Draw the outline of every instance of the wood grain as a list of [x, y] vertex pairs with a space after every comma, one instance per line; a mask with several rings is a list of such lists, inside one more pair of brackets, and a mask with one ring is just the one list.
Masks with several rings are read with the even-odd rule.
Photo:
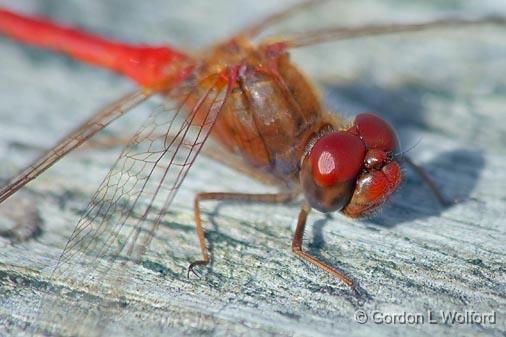
[[[490, 27], [455, 32], [441, 31], [332, 43], [293, 52], [293, 59], [316, 81], [330, 108], [348, 117], [365, 110], [379, 113], [397, 126], [404, 149], [416, 145], [408, 154], [431, 174], [446, 196], [460, 200], [456, 205], [443, 210], [417, 176], [406, 167], [406, 181], [390, 203], [375, 217], [354, 221], [337, 214], [330, 216], [312, 213], [304, 245], [309, 251], [354, 276], [370, 297], [365, 300], [355, 298], [348, 288], [319, 270], [297, 259], [289, 250], [298, 211], [298, 203], [277, 206], [224, 203], [204, 203], [204, 220], [207, 226], [213, 264], [200, 278], [185, 278], [188, 264], [200, 256], [193, 223], [192, 198], [197, 191], [273, 192], [273, 188], [261, 185], [209, 158], [199, 158], [140, 265], [128, 263], [125, 270], [112, 268], [111, 273], [128, 276], [114, 292], [102, 292], [96, 284], [56, 283], [51, 286], [65, 295], [55, 310], [64, 320], [37, 321], [26, 328], [48, 279], [48, 267], [54, 264], [87, 202], [121, 149], [78, 149], [28, 186], [19, 197], [31, 204], [11, 202], [8, 217], [2, 211], [1, 226], [12, 226], [12, 220], [34, 219], [34, 206], [43, 229], [39, 236], [22, 243], [0, 238], [0, 335], [17, 336], [50, 328], [58, 335], [68, 335], [76, 318], [72, 313], [95, 307], [97, 302], [107, 303], [101, 314], [113, 318], [102, 331], [105, 335], [153, 336], [182, 335], [371, 336], [409, 335], [414, 336], [481, 335], [503, 336], [506, 329], [506, 268], [505, 263], [506, 173], [506, 36], [504, 28]], [[87, 116], [132, 88], [133, 84], [106, 72], [73, 63], [67, 58], [21, 46], [0, 38], [0, 178], [5, 180]], [[181, 2], [160, 0], [143, 3], [134, 0], [101, 2], [17, 1], [4, 0], [0, 5], [50, 16], [128, 41], [156, 42], [169, 41], [183, 48], [201, 48], [239, 29], [246, 22], [272, 12], [278, 5], [268, 1]], [[332, 2], [317, 10], [300, 14], [271, 31], [299, 31], [319, 25], [412, 20], [456, 14], [506, 13], [503, 0], [435, 2], [370, 1]], [[357, 309], [371, 314], [418, 313], [439, 315], [441, 311], [496, 313], [496, 324], [394, 324], [358, 323], [353, 319]], [[148, 103], [105, 131], [108, 135], [126, 135], [133, 132], [155, 103]], [[104, 287], [118, 285], [105, 282]]]

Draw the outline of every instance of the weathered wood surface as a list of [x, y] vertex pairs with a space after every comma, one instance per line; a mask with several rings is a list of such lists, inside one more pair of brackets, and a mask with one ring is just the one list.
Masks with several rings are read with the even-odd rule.
[[[442, 209], [416, 175], [406, 168], [407, 179], [401, 190], [379, 215], [362, 221], [348, 219], [338, 214], [328, 217], [313, 213], [304, 246], [316, 255], [353, 275], [370, 296], [369, 301], [356, 300], [350, 290], [323, 272], [297, 259], [289, 250], [298, 209], [296, 204], [281, 206], [210, 203], [205, 206], [214, 263], [204, 277], [186, 279], [187, 263], [199, 257], [198, 241], [194, 233], [191, 199], [197, 191], [273, 191], [207, 158], [200, 158], [190, 174], [142, 263], [127, 270], [128, 282], [122, 282], [120, 304], [106, 308], [104, 314], [116, 317], [106, 335], [156, 336], [177, 335], [339, 335], [368, 336], [405, 335], [436, 336], [485, 334], [503, 337], [506, 330], [506, 272], [505, 259], [506, 177], [506, 30], [494, 27], [452, 32], [434, 32], [333, 43], [294, 52], [294, 58], [322, 88], [329, 106], [349, 116], [363, 110], [377, 111], [398, 128], [404, 148], [419, 143], [409, 154], [428, 170], [446, 195], [462, 201], [447, 209]], [[66, 59], [0, 39], [0, 177], [4, 180], [94, 111], [133, 87], [130, 83], [111, 74], [74, 63]], [[0, 335], [20, 336], [47, 279], [46, 266], [54, 264], [82, 210], [120, 149], [76, 151], [28, 186], [21, 199], [32, 203], [28, 208], [32, 216], [35, 206], [42, 225], [42, 234], [27, 242], [14, 244], [5, 239], [0, 239]], [[168, 41], [187, 49], [205, 46], [282, 5], [272, 1], [108, 1], [27, 1], [1, 0], [0, 4], [27, 11], [41, 13], [106, 34], [133, 41], [155, 42]], [[278, 26], [279, 31], [301, 30], [318, 25], [420, 19], [456, 13], [506, 13], [506, 4], [502, 0], [427, 2], [382, 1], [331, 2], [320, 10], [304, 13]], [[355, 322], [354, 313], [360, 309], [366, 312], [424, 314], [432, 310], [437, 319], [440, 310], [496, 312], [496, 324], [423, 324], [415, 326]], [[149, 103], [109, 129], [109, 134], [131, 133], [151, 108]], [[92, 292], [69, 283], [59, 286], [80, 294], [82, 307], [92, 307], [96, 301]], [[71, 305], [56, 310], [67, 319], [51, 324], [61, 334], [69, 329]], [[14, 201], [9, 208], [11, 213], [25, 215], [20, 203]]]

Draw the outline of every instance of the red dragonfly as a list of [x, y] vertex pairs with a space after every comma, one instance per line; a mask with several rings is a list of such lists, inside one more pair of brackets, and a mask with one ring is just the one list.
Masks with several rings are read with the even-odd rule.
[[[139, 83], [138, 90], [123, 97], [99, 112], [73, 131], [0, 190], [0, 202], [4, 201], [67, 154], [85, 142], [109, 124], [152, 96], [159, 95], [164, 98], [165, 104], [153, 113], [132, 137], [94, 195], [68, 242], [53, 273], [57, 277], [67, 273], [71, 261], [86, 256], [113, 261], [123, 254], [137, 261], [147, 248], [188, 172], [209, 136], [221, 145], [220, 160], [248, 174], [280, 186], [282, 192], [273, 194], [217, 193], [199, 193], [195, 198], [194, 208], [196, 228], [203, 257], [189, 265], [188, 273], [210, 261], [200, 214], [200, 202], [206, 200], [229, 200], [280, 203], [291, 201], [302, 193], [304, 197], [292, 243], [293, 253], [330, 273], [356, 291], [358, 286], [355, 280], [341, 271], [321, 261], [302, 249], [302, 240], [308, 214], [312, 208], [322, 212], [340, 212], [353, 218], [368, 215], [382, 205], [401, 183], [402, 177], [399, 161], [405, 160], [421, 174], [442, 203], [446, 203], [425, 173], [400, 152], [396, 133], [386, 121], [373, 113], [362, 113], [350, 121], [345, 121], [327, 111], [320, 101], [311, 83], [290, 61], [288, 51], [324, 42], [374, 35], [487, 24], [505, 24], [506, 20], [495, 17], [468, 19], [454, 18], [408, 24], [369, 25], [356, 27], [333, 27], [255, 43], [253, 39], [268, 26], [295, 12], [322, 1], [304, 1], [266, 18], [196, 56], [168, 46], [139, 46], [121, 43], [56, 24], [45, 18], [23, 16], [0, 8], [0, 33], [24, 43], [64, 53], [77, 60], [112, 70]], [[93, 272], [103, 278], [109, 267], [96, 263]]]

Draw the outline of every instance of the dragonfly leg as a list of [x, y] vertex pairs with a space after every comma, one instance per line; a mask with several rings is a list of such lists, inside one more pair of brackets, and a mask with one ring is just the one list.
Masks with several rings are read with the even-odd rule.
[[303, 204], [299, 214], [295, 232], [292, 243], [292, 251], [301, 258], [315, 265], [329, 273], [334, 276], [353, 289], [356, 294], [359, 294], [359, 288], [355, 281], [349, 276], [344, 272], [335, 268], [330, 266], [302, 249], [302, 243], [304, 232], [305, 226], [307, 221], [307, 217], [310, 212], [311, 208], [308, 204]]
[[199, 276], [193, 269], [197, 266], [206, 265], [210, 262], [208, 248], [206, 244], [204, 228], [202, 224], [200, 206], [200, 202], [208, 200], [222, 201], [227, 200], [232, 201], [251, 202], [274, 203], [285, 203], [291, 201], [298, 195], [298, 191], [291, 191], [289, 192], [285, 192], [270, 194], [258, 194], [236, 193], [219, 192], [203, 193], [198, 193], [195, 198], [194, 203], [194, 209], [196, 229], [203, 258], [200, 260], [195, 261], [190, 264], [188, 268], [188, 277], [191, 272], [198, 276]]
[[404, 155], [402, 158], [422, 179], [424, 182], [431, 190], [433, 194], [441, 205], [445, 207], [451, 206], [454, 202], [449, 200], [445, 197], [431, 178], [424, 168], [416, 164], [412, 160], [409, 156]]

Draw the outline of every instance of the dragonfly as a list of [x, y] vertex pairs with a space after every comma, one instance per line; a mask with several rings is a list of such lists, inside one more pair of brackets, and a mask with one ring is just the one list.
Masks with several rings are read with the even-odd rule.
[[[129, 139], [119, 157], [93, 196], [89, 205], [78, 222], [50, 277], [64, 278], [76, 260], [93, 257], [93, 262], [84, 274], [92, 271], [97, 282], [106, 277], [110, 265], [122, 255], [138, 262], [149, 246], [163, 218], [169, 209], [188, 172], [210, 137], [221, 146], [219, 160], [262, 181], [274, 183], [281, 188], [279, 193], [261, 194], [219, 192], [197, 194], [194, 203], [195, 224], [202, 256], [188, 266], [188, 274], [210, 263], [210, 258], [200, 208], [201, 203], [207, 200], [278, 203], [286, 203], [302, 195], [302, 202], [291, 247], [296, 255], [328, 272], [357, 292], [359, 288], [357, 281], [342, 271], [320, 260], [302, 248], [303, 235], [309, 213], [313, 209], [324, 213], [337, 212], [356, 218], [369, 215], [383, 205], [397, 189], [403, 180], [400, 162], [405, 161], [419, 172], [442, 204], [449, 205], [429, 177], [402, 152], [395, 132], [391, 125], [378, 115], [371, 113], [361, 113], [349, 122], [329, 112], [321, 102], [312, 83], [289, 59], [290, 50], [327, 42], [369, 36], [491, 24], [505, 25], [506, 19], [498, 17], [449, 18], [413, 23], [368, 25], [352, 27], [339, 26], [255, 41], [258, 35], [273, 24], [294, 13], [319, 4], [324, 1], [303, 1], [247, 27], [231, 37], [196, 55], [168, 46], [151, 46], [126, 44], [55, 23], [45, 18], [27, 16], [0, 8], [0, 33], [23, 43], [64, 53], [79, 61], [114, 71], [136, 82], [139, 89], [122, 97], [97, 113], [62, 139], [59, 143], [16, 176], [0, 190], [0, 203], [6, 200], [66, 155], [90, 139], [111, 123], [155, 95], [162, 97], [164, 101]], [[100, 263], [107, 258], [109, 263]]]

